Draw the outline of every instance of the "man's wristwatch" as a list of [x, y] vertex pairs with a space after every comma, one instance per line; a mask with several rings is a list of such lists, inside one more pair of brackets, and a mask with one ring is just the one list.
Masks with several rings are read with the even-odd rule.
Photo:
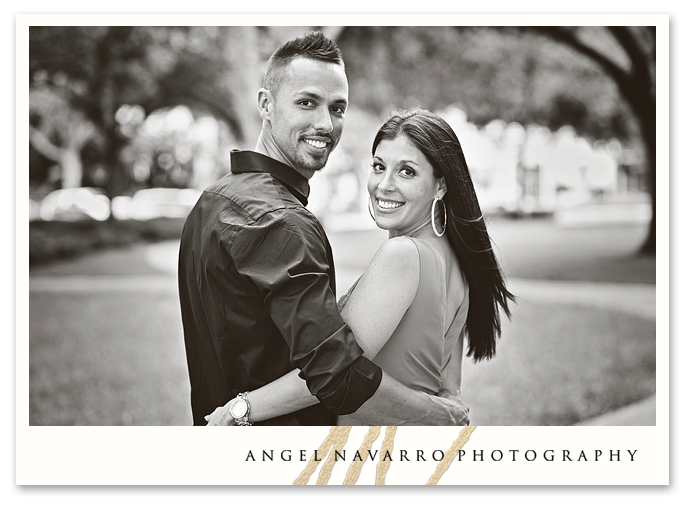
[[229, 407], [229, 413], [234, 419], [238, 426], [248, 426], [253, 424], [248, 420], [250, 412], [250, 405], [247, 397], [248, 391], [243, 393], [239, 393], [237, 397], [232, 401]]

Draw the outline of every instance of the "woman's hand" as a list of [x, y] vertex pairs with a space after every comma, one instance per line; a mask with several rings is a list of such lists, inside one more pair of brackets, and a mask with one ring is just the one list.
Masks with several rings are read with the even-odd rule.
[[235, 419], [231, 415], [228, 406], [221, 406], [216, 408], [214, 412], [204, 417], [207, 422], [207, 426], [232, 426], [236, 425]]

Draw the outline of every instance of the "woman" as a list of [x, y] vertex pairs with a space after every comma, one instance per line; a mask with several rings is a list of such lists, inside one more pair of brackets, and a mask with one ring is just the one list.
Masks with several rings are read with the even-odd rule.
[[[368, 181], [369, 207], [378, 226], [389, 231], [389, 238], [376, 254], [364, 273], [339, 304], [342, 315], [354, 332], [366, 356], [393, 377], [411, 388], [435, 395], [459, 395], [461, 390], [461, 364], [465, 335], [468, 340], [468, 354], [476, 361], [493, 357], [500, 332], [499, 307], [509, 316], [508, 301], [515, 298], [507, 289], [491, 245], [460, 143], [450, 126], [440, 117], [427, 111], [416, 109], [394, 114], [379, 130], [374, 141], [372, 170]], [[316, 403], [297, 370], [247, 395], [251, 406], [250, 421], [260, 421], [294, 411]], [[214, 421], [227, 416], [227, 407], [220, 407], [209, 417]], [[355, 417], [339, 417], [340, 425], [360, 424]]]

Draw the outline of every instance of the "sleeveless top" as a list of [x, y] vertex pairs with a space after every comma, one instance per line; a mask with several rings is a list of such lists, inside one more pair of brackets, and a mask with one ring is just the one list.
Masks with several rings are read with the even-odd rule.
[[[452, 257], [445, 260], [425, 240], [409, 237], [417, 247], [420, 265], [419, 285], [413, 301], [392, 335], [372, 361], [379, 366], [388, 374], [403, 384], [413, 389], [435, 396], [442, 388], [442, 371], [449, 361], [454, 347], [462, 337], [462, 332], [467, 319], [469, 300], [468, 286], [462, 273], [458, 269], [454, 269], [457, 260]], [[365, 425], [346, 415], [339, 417], [338, 425]], [[447, 307], [452, 304], [457, 306], [451, 321], [447, 320]], [[340, 302], [341, 308], [359, 281], [357, 281]], [[455, 293], [463, 293], [463, 299], [453, 298]]]

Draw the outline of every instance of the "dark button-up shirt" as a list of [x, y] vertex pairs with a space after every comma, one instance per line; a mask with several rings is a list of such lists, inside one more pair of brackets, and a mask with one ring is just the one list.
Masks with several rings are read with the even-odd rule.
[[251, 151], [232, 151], [231, 172], [205, 190], [187, 219], [182, 233], [179, 261], [179, 290], [190, 381], [194, 425], [205, 425], [204, 416], [242, 392], [256, 389], [298, 367], [311, 392], [320, 400], [321, 404], [265, 422], [274, 425], [334, 425], [336, 414], [352, 413], [379, 388], [382, 375], [381, 369], [365, 358], [350, 329], [341, 318], [335, 300], [335, 272], [330, 244], [320, 223], [305, 207], [309, 190], [308, 181], [293, 169], [273, 159]]

